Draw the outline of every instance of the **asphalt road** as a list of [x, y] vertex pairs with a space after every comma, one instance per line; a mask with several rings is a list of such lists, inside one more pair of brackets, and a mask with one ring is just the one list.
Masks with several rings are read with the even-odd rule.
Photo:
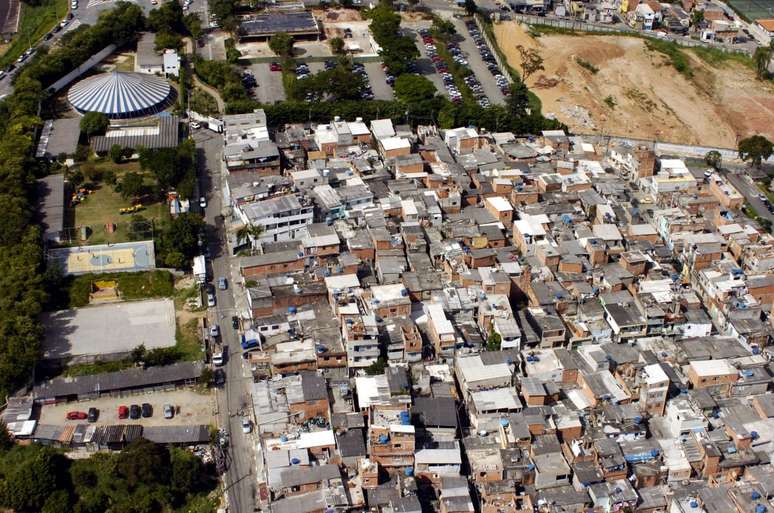
[[766, 205], [758, 197], [762, 192], [752, 180], [745, 172], [743, 168], [724, 169], [722, 173], [737, 190], [744, 196], [746, 200], [759, 216], [774, 223], [774, 214], [770, 213]]
[[220, 171], [220, 156], [222, 145], [222, 136], [207, 130], [199, 130], [194, 135], [199, 153], [201, 188], [208, 201], [205, 217], [208, 227], [208, 238], [211, 257], [211, 274], [213, 283], [220, 277], [227, 277], [229, 285], [226, 290], [216, 289], [216, 306], [208, 311], [209, 322], [219, 324], [221, 333], [221, 343], [227, 356], [225, 365], [226, 383], [217, 393], [218, 426], [229, 432], [230, 442], [227, 454], [228, 467], [224, 477], [229, 513], [253, 513], [255, 500], [254, 447], [255, 439], [253, 434], [244, 434], [241, 427], [242, 413], [249, 414], [251, 404], [249, 386], [251, 379], [243, 363], [238, 332], [232, 328], [231, 317], [237, 314], [232, 289], [238, 286], [232, 273], [232, 262], [225, 242], [221, 183], [223, 178]]
[[253, 90], [253, 96], [260, 102], [264, 104], [272, 104], [276, 102], [284, 101], [286, 98], [284, 87], [282, 81], [282, 72], [274, 72], [270, 70], [270, 64], [266, 63], [254, 63], [247, 66], [256, 79], [258, 85]]
[[392, 88], [386, 81], [386, 75], [379, 62], [366, 62], [364, 64], [375, 99], [380, 100], [390, 100], [394, 99], [394, 93]]

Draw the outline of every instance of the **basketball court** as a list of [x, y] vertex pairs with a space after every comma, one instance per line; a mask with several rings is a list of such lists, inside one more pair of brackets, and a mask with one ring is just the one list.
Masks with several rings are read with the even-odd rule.
[[90, 273], [140, 271], [155, 269], [155, 253], [153, 241], [140, 241], [135, 242], [53, 249], [49, 251], [48, 256], [49, 262], [59, 264], [65, 274], [70, 274], [74, 275]]

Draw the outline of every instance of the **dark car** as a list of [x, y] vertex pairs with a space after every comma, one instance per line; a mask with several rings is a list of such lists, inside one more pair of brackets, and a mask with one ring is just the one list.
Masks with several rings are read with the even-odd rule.
[[92, 423], [97, 421], [97, 420], [99, 416], [99, 411], [97, 408], [94, 407], [90, 408], [89, 407], [87, 420]]
[[239, 328], [239, 320], [238, 316], [232, 316], [231, 320], [232, 322], [232, 328], [236, 330]]
[[130, 405], [129, 416], [132, 419], [139, 419], [141, 416], [141, 407], [135, 404]]
[[226, 379], [225, 372], [221, 369], [216, 369], [213, 374], [213, 381], [214, 385], [219, 387], [223, 385], [225, 383]]
[[141, 407], [142, 413], [142, 417], [147, 418], [151, 417], [153, 413], [153, 410], [152, 406], [148, 403], [143, 403]]

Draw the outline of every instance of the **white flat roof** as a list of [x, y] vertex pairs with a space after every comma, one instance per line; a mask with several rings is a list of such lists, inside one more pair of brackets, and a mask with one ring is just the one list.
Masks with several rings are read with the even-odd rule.
[[715, 360], [692, 361], [688, 364], [693, 368], [695, 373], [699, 376], [710, 376], [723, 375], [736, 374], [737, 370], [726, 359], [719, 359]]
[[658, 364], [652, 364], [644, 367], [645, 381], [648, 385], [661, 383], [670, 381], [662, 367]]
[[356, 274], [347, 274], [345, 275], [340, 275], [324, 277], [326, 288], [330, 290], [335, 289], [357, 288], [361, 286]]
[[499, 212], [512, 211], [513, 208], [510, 202], [506, 199], [500, 196], [494, 196], [490, 197], [487, 197], [485, 201], [489, 203]]

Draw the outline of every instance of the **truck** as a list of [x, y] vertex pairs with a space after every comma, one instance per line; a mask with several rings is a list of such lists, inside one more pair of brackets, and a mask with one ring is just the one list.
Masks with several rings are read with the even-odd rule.
[[198, 284], [202, 284], [206, 283], [207, 279], [206, 262], [206, 257], [203, 255], [199, 255], [194, 257], [193, 264], [193, 274], [195, 279]]
[[242, 349], [246, 351], [251, 349], [260, 347], [259, 339], [257, 338], [261, 336], [256, 333], [255, 336], [247, 336], [244, 334], [241, 335], [241, 345]]

